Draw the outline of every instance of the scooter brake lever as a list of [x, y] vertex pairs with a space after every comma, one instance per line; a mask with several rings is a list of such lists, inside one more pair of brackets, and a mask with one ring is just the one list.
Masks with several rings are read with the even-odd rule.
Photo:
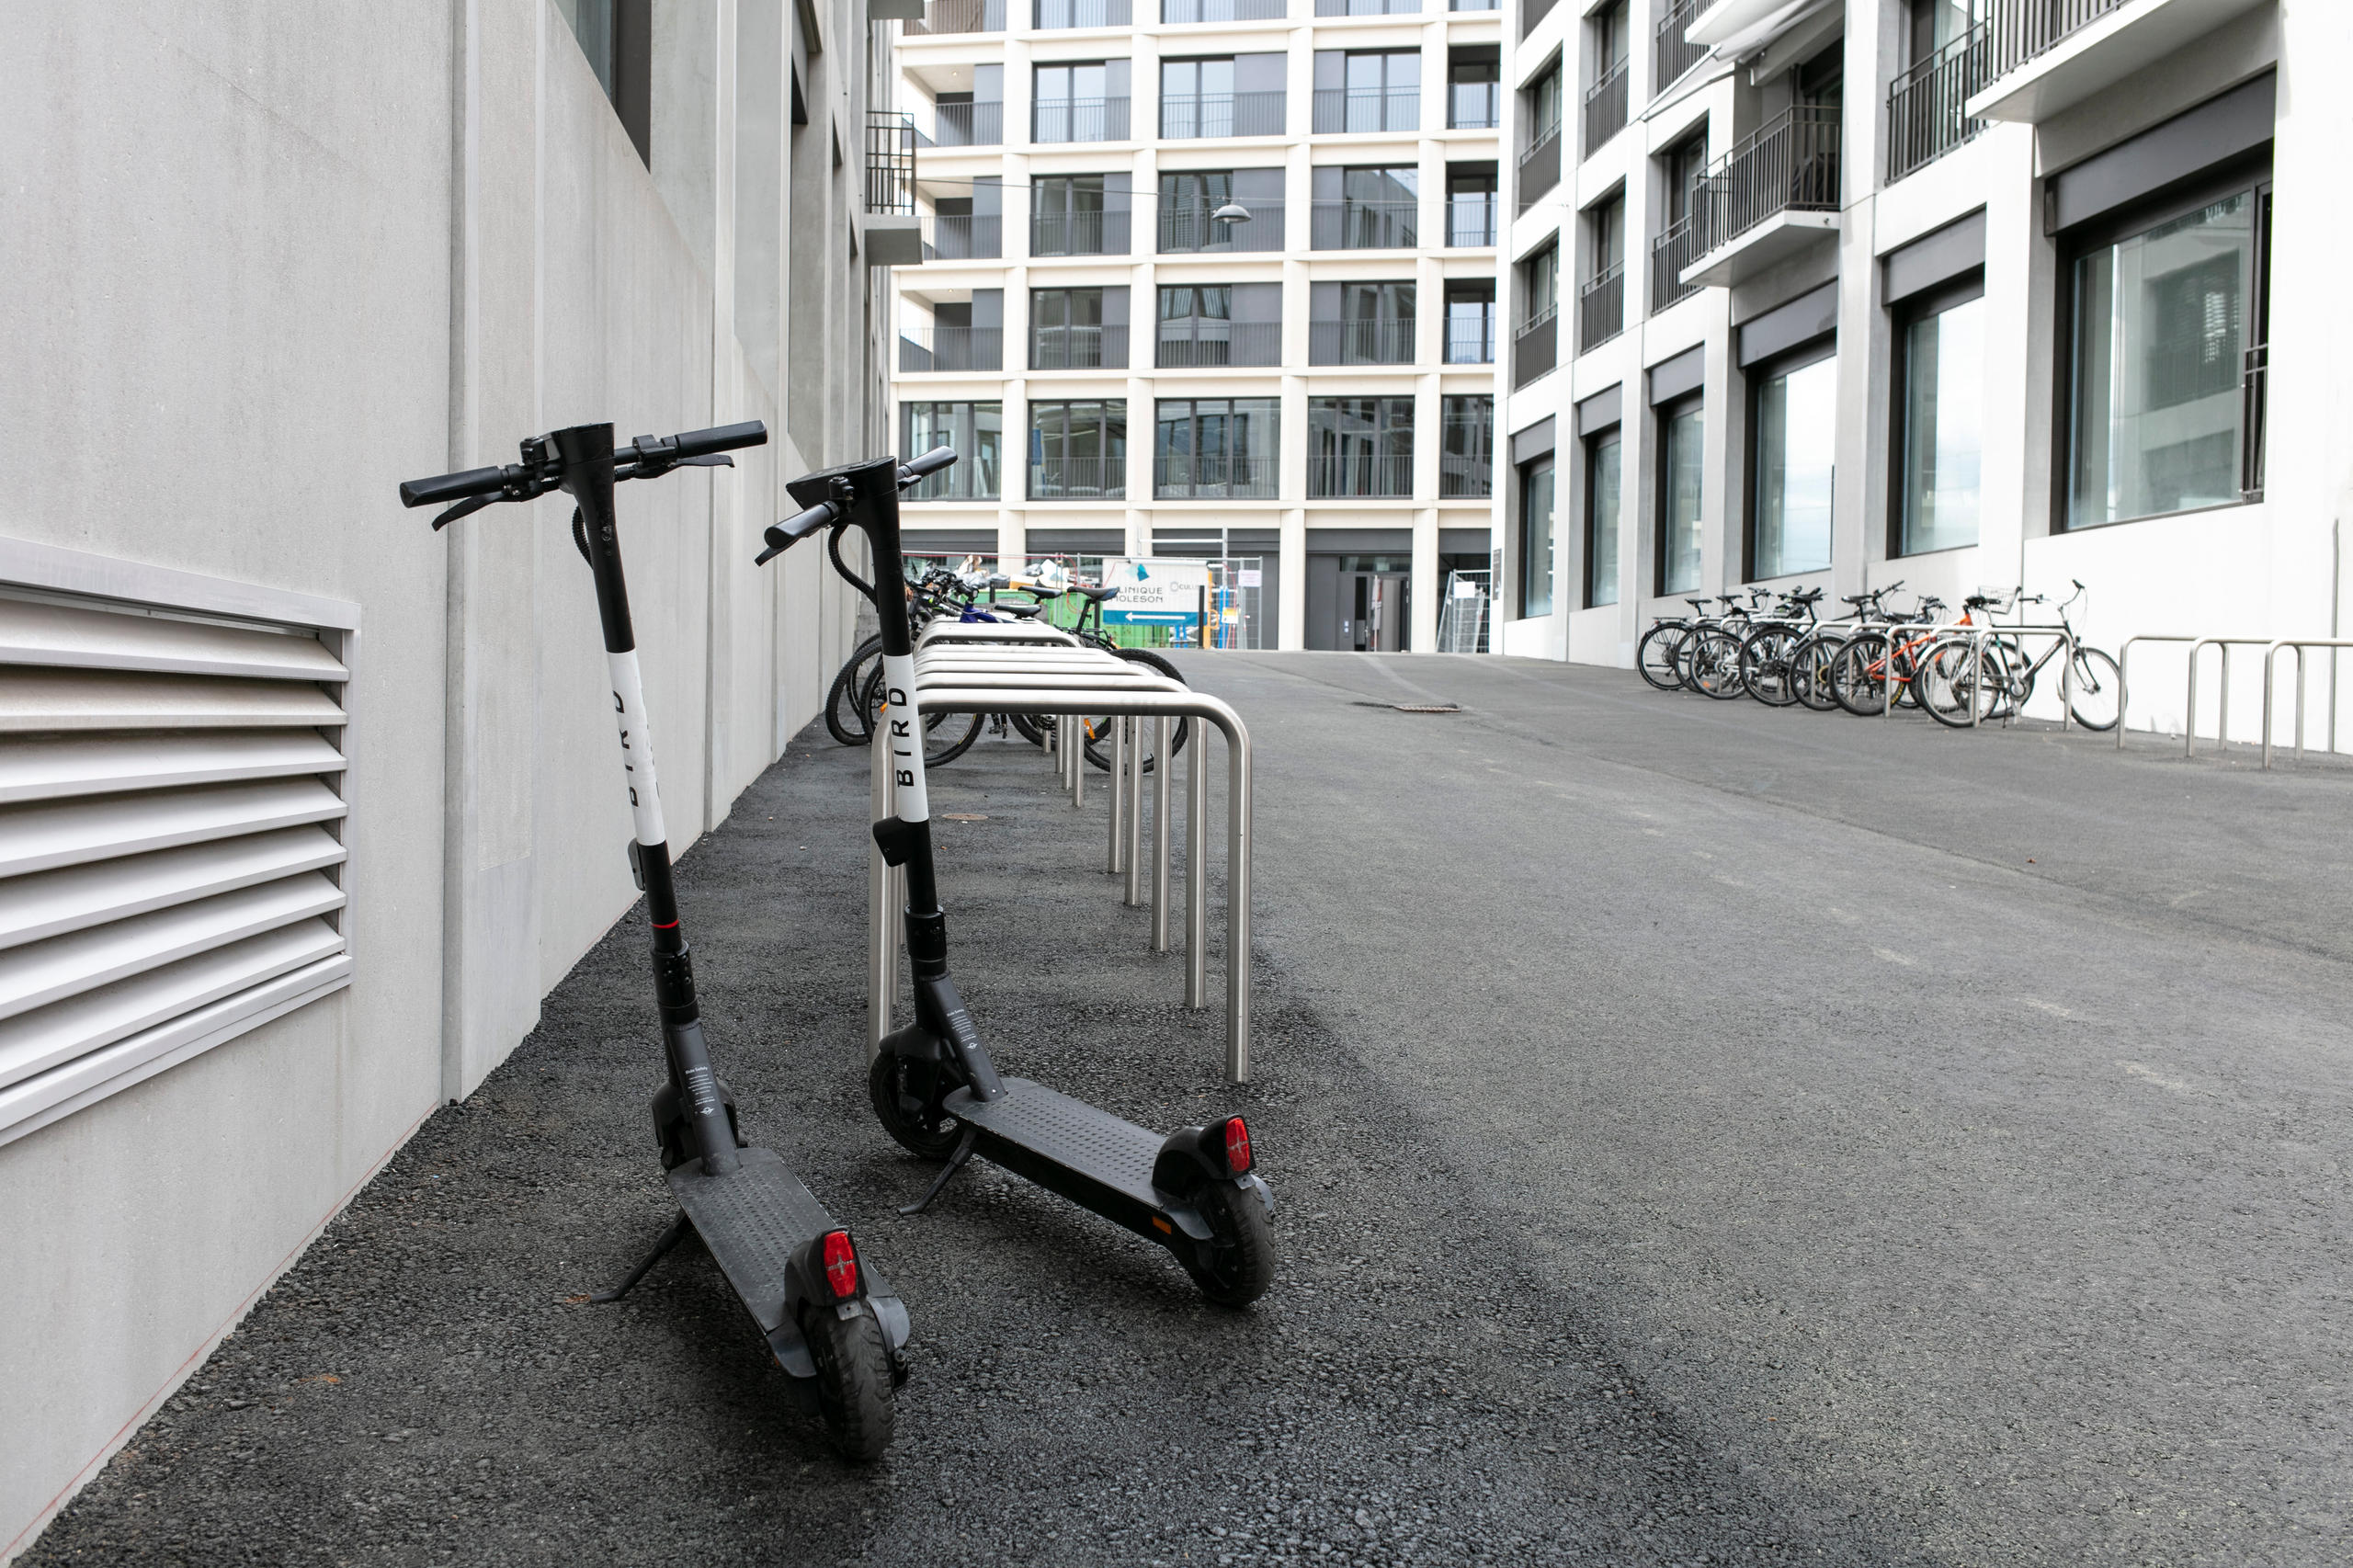
[[502, 494], [470, 497], [454, 505], [436, 517], [430, 527], [436, 531], [459, 519], [505, 498]]

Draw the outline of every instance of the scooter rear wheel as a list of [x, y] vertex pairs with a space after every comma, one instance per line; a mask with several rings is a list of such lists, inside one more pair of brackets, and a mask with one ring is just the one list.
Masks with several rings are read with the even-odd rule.
[[870, 1070], [870, 1098], [880, 1121], [891, 1137], [904, 1148], [924, 1159], [942, 1162], [953, 1153], [958, 1141], [957, 1123], [938, 1108], [941, 1100], [957, 1085], [950, 1072], [942, 1064], [923, 1062], [886, 1053], [876, 1057]]
[[1220, 1181], [1202, 1188], [1198, 1206], [1212, 1233], [1211, 1242], [1195, 1244], [1192, 1256], [1184, 1265], [1205, 1296], [1216, 1304], [1231, 1308], [1245, 1307], [1263, 1294], [1272, 1282], [1275, 1257], [1264, 1204], [1255, 1192]]
[[830, 1308], [810, 1310], [802, 1323], [816, 1370], [816, 1393], [830, 1439], [844, 1460], [865, 1464], [880, 1459], [891, 1441], [895, 1423], [889, 1355], [879, 1322], [870, 1310], [845, 1320]]

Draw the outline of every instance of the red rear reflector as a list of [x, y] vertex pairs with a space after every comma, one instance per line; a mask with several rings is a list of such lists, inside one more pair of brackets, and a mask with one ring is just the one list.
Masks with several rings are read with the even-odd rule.
[[1226, 1162], [1230, 1172], [1237, 1176], [1247, 1173], [1252, 1168], [1253, 1157], [1249, 1133], [1244, 1119], [1237, 1116], [1229, 1119], [1224, 1125], [1224, 1140]]
[[858, 1267], [856, 1253], [847, 1232], [837, 1230], [827, 1233], [824, 1241], [824, 1268], [828, 1282], [836, 1299], [847, 1300], [856, 1295], [858, 1288]]

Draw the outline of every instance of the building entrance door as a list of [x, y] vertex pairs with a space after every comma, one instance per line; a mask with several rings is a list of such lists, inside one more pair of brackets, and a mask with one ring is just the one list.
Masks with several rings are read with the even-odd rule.
[[1350, 585], [1344, 589], [1344, 605], [1353, 608], [1353, 615], [1344, 614], [1341, 630], [1341, 645], [1360, 652], [1393, 652], [1405, 650], [1410, 619], [1410, 577], [1403, 572], [1359, 571], [1349, 574]]

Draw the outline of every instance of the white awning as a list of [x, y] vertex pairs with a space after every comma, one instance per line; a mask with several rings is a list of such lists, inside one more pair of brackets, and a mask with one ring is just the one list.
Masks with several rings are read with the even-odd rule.
[[1737, 61], [1761, 52], [1783, 33], [1838, 6], [1840, 0], [1722, 0], [1687, 27], [1686, 37], [1690, 43], [1708, 46], [1711, 59]]

